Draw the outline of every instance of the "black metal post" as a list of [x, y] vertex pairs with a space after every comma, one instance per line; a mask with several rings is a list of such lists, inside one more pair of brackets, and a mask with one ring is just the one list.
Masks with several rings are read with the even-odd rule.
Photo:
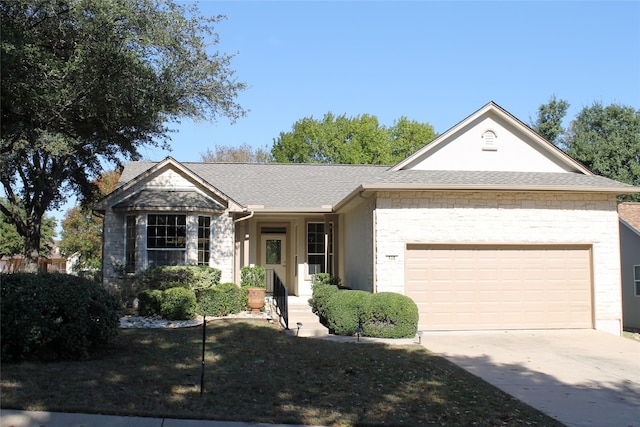
[[204, 386], [205, 360], [205, 354], [206, 332], [206, 315], [203, 316], [202, 343], [202, 355], [201, 368], [200, 391], [200, 395], [203, 396]]

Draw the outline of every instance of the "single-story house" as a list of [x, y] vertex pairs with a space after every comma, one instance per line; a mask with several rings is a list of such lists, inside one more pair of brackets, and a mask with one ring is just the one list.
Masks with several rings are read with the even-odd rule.
[[420, 308], [420, 330], [458, 330], [560, 328], [593, 328], [620, 334], [622, 325], [617, 195], [640, 192], [639, 188], [597, 176], [492, 101], [395, 166], [316, 164], [270, 164], [182, 163], [170, 157], [160, 162], [130, 162], [125, 168], [118, 188], [99, 202], [95, 209], [104, 212], [104, 285], [117, 286], [119, 277], [161, 264], [203, 264], [222, 269], [222, 280], [238, 282], [240, 267], [257, 263], [277, 272], [291, 295], [310, 296], [312, 274], [324, 271], [340, 277], [346, 286], [373, 292], [392, 291], [412, 297]]
[[623, 325], [624, 328], [640, 329], [640, 203], [625, 202], [618, 205], [618, 210], [620, 221], [621, 274], [622, 281]]

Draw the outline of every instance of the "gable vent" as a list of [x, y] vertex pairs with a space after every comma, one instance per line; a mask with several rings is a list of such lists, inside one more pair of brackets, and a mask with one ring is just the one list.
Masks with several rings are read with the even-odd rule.
[[482, 146], [482, 150], [485, 151], [497, 151], [498, 147], [497, 148], [496, 141], [497, 137], [495, 132], [491, 130], [487, 130], [483, 133], [482, 138], [483, 142]]

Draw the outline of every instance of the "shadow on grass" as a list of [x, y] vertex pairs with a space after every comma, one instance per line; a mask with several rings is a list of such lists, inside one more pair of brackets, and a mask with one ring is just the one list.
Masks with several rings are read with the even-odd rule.
[[217, 320], [208, 324], [207, 333], [204, 394], [200, 394], [202, 328], [159, 330], [122, 330], [115, 345], [87, 362], [33, 363], [3, 365], [2, 404], [4, 408], [179, 418], [342, 426], [393, 425], [559, 425], [555, 421], [487, 383], [417, 345], [403, 346], [337, 342], [296, 337], [285, 334], [266, 322]]

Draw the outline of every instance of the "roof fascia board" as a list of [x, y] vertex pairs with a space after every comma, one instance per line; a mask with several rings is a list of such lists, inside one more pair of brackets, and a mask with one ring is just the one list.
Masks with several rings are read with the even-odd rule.
[[334, 212], [334, 206], [329, 206], [321, 208], [307, 208], [303, 209], [299, 208], [254, 208], [248, 210], [253, 211], [256, 215], [265, 213], [270, 214], [309, 214], [317, 213], [319, 214], [330, 213]]
[[624, 187], [597, 187], [593, 186], [581, 187], [556, 185], [544, 186], [522, 185], [498, 185], [458, 184], [431, 184], [427, 185], [416, 183], [410, 183], [406, 184], [385, 184], [361, 185], [362, 189], [372, 191], [410, 191], [414, 190], [429, 191], [439, 191], [443, 190], [462, 191], [468, 190], [475, 191], [534, 191], [538, 192], [551, 191], [560, 191], [578, 193], [608, 193], [622, 195], [640, 193], [640, 188], [634, 187], [628, 189]]
[[455, 125], [451, 128], [416, 152], [392, 167], [390, 171], [397, 171], [402, 169], [424, 155], [434, 150], [440, 145], [444, 143], [459, 131], [466, 126], [489, 112], [493, 112], [520, 130], [532, 139], [544, 150], [551, 154], [563, 163], [587, 175], [593, 175], [595, 174], [579, 162], [568, 155], [545, 139], [532, 129], [517, 118], [492, 101]]

